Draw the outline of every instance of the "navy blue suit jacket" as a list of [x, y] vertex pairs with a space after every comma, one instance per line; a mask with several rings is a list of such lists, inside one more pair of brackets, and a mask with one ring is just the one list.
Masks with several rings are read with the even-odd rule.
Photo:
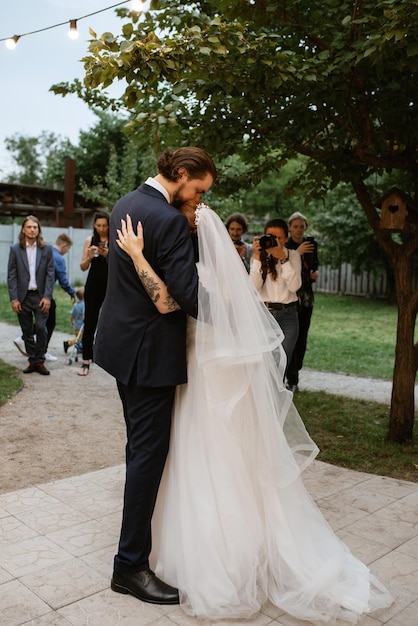
[[[17, 243], [11, 246], [8, 263], [8, 288], [11, 301], [16, 300], [23, 302], [26, 296], [28, 290], [30, 277], [26, 248], [21, 248], [20, 244]], [[44, 297], [52, 298], [55, 279], [55, 271], [52, 245], [47, 245], [42, 248], [37, 247], [36, 258], [36, 278], [40, 299]]]
[[[152, 387], [175, 385], [187, 382], [186, 348], [186, 314], [197, 317], [197, 299], [198, 279], [188, 221], [179, 211], [170, 205], [159, 191], [145, 183], [139, 188], [120, 199], [112, 211], [109, 232], [109, 268], [107, 290], [99, 322], [94, 355], [95, 362], [124, 385], [131, 384]], [[154, 270], [167, 285], [169, 293], [180, 306], [180, 310], [164, 315], [159, 312], [144, 289], [130, 258], [116, 243], [117, 235], [116, 230], [128, 213], [131, 217], [135, 229], [139, 220], [144, 228], [144, 255]]]

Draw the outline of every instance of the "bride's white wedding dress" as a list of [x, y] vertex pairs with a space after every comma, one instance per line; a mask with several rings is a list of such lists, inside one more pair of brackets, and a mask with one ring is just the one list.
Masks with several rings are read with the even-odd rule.
[[244, 618], [256, 613], [267, 599], [294, 617], [331, 625], [338, 618], [354, 624], [360, 615], [391, 604], [390, 594], [335, 535], [304, 487], [300, 474], [319, 452], [308, 434], [292, 402], [292, 395], [283, 387], [284, 353], [281, 347], [282, 333], [249, 281], [248, 276], [221, 220], [213, 211], [204, 207], [198, 210], [199, 260], [199, 318], [189, 322], [188, 384], [178, 387], [174, 411], [170, 449], [154, 515], [152, 560], [158, 577], [179, 588], [182, 607], [187, 613], [201, 617], [217, 618], [226, 617]]

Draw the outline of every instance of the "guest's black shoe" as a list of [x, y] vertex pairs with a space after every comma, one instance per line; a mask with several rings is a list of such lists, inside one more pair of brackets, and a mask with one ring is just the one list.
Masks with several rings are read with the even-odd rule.
[[35, 371], [35, 364], [34, 362], [30, 362], [28, 366], [23, 370], [23, 373], [27, 374]]
[[43, 363], [36, 363], [34, 367], [34, 370], [40, 374], [43, 375], [49, 375], [50, 373]]
[[150, 569], [128, 574], [114, 572], [111, 582], [111, 589], [116, 592], [124, 594], [130, 594], [139, 599], [145, 602], [156, 604], [167, 605], [179, 604], [179, 599], [178, 590], [158, 579]]

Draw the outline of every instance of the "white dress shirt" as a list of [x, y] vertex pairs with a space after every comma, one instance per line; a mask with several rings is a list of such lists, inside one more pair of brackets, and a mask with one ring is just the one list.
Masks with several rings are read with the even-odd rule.
[[26, 242], [26, 251], [28, 262], [29, 267], [30, 277], [28, 288], [30, 290], [37, 290], [36, 273], [36, 262], [37, 246], [36, 242], [32, 245]]
[[168, 191], [157, 181], [154, 178], [150, 177], [144, 183], [154, 188], [163, 194], [169, 204], [170, 204], [170, 197]]

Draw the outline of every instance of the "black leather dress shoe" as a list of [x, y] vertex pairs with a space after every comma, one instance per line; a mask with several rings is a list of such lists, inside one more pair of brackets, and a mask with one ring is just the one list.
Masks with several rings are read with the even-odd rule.
[[130, 594], [139, 599], [145, 602], [156, 604], [166, 605], [179, 604], [179, 599], [178, 590], [158, 579], [152, 571], [148, 570], [127, 574], [114, 572], [111, 582], [111, 589], [116, 592], [126, 594]]
[[30, 362], [28, 366], [23, 370], [23, 373], [27, 374], [35, 371], [35, 364], [34, 362]]

